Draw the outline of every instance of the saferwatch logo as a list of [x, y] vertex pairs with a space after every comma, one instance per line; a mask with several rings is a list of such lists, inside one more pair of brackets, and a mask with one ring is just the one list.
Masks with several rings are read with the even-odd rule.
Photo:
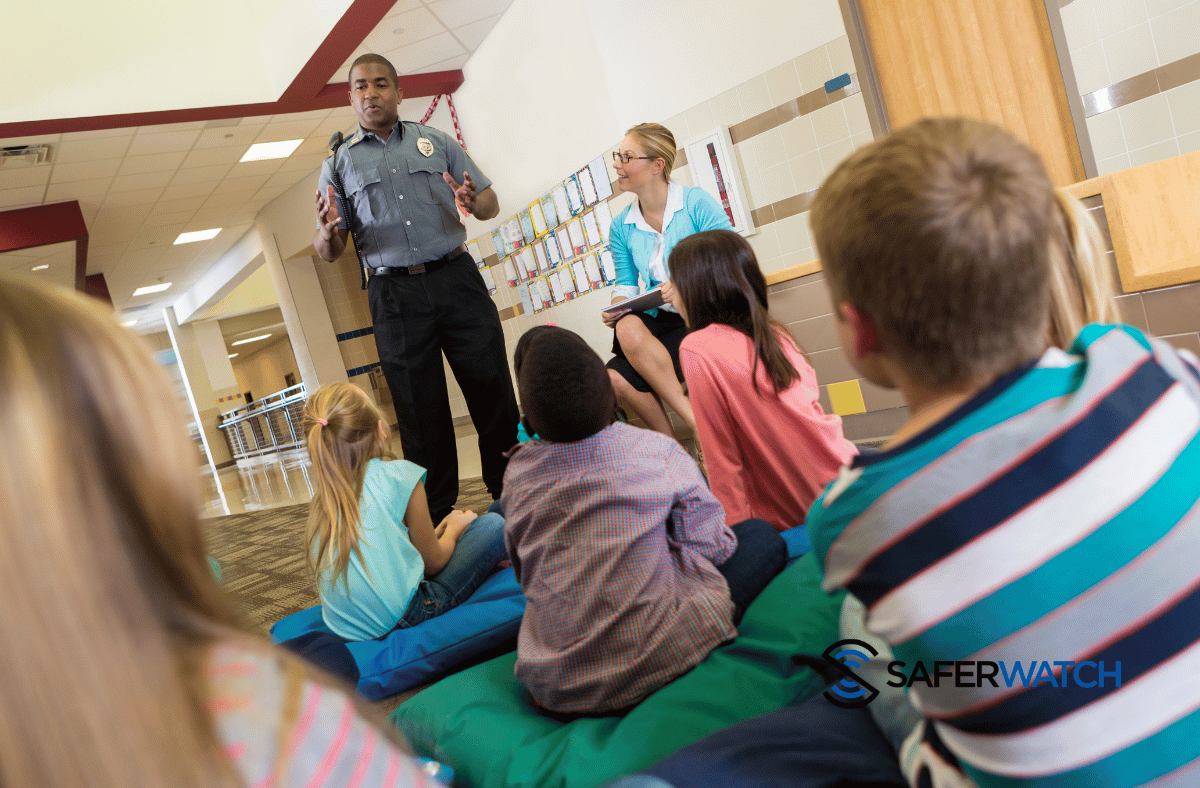
[[868, 643], [855, 639], [845, 639], [836, 642], [826, 649], [822, 656], [842, 675], [841, 679], [832, 684], [825, 694], [826, 699], [843, 708], [863, 708], [878, 696], [880, 691], [856, 674], [855, 670], [863, 667], [879, 653]]
[[[1117, 661], [1108, 665], [1103, 661], [1082, 660], [978, 661], [973, 660], [935, 661], [931, 666], [921, 661], [914, 662], [911, 668], [902, 660], [892, 660], [887, 664], [888, 687], [911, 689], [915, 684], [934, 689], [943, 687], [966, 688], [1012, 688], [1016, 685], [1029, 689], [1048, 687], [1063, 689], [1074, 687], [1085, 689], [1110, 687], [1120, 687], [1122, 679], [1121, 662]], [[880, 692], [856, 672], [878, 655], [878, 651], [866, 642], [855, 639], [845, 639], [836, 642], [824, 651], [823, 658], [842, 676], [825, 692], [825, 697], [834, 704], [846, 708], [861, 708], [870, 704]]]

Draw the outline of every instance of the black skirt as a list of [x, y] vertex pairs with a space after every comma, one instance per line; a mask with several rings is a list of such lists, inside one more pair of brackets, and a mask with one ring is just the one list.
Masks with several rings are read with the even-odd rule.
[[[678, 380], [683, 381], [684, 377], [680, 366], [679, 353], [680, 345], [689, 330], [679, 313], [659, 309], [654, 317], [645, 312], [635, 312], [622, 318], [635, 317], [640, 318], [650, 333], [664, 345], [672, 360]], [[615, 330], [612, 351], [615, 355], [605, 366], [617, 372], [638, 391], [649, 393], [653, 391], [650, 385], [628, 361], [620, 345]]]

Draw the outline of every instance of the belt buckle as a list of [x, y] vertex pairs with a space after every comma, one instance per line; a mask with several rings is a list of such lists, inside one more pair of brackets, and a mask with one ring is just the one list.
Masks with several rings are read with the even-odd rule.
[[405, 270], [411, 275], [414, 274], [420, 274], [426, 272], [426, 263], [421, 263], [409, 267]]

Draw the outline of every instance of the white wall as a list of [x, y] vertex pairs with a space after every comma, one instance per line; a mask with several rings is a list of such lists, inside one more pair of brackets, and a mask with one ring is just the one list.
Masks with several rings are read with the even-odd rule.
[[296, 364], [289, 339], [285, 337], [247, 356], [234, 359], [233, 372], [237, 380], [241, 392], [251, 391], [256, 400], [285, 389], [287, 385], [283, 377], [288, 373], [296, 374]]
[[554, 183], [619, 142], [625, 129], [640, 122], [664, 120], [845, 33], [837, 0], [786, 2], [773, 0], [585, 0], [581, 3], [558, 0], [516, 0], [464, 67], [465, 82], [454, 97], [471, 155], [495, 183], [501, 206], [498, 221], [467, 225], [470, 238], [515, 214]]

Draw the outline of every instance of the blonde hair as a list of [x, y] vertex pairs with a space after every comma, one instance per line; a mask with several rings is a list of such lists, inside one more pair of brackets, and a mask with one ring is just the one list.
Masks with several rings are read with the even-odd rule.
[[648, 155], [656, 159], [660, 158], [664, 160], [665, 165], [662, 174], [664, 180], [669, 181], [677, 150], [675, 138], [670, 130], [660, 124], [654, 123], [641, 123], [627, 130], [626, 134], [635, 137], [639, 143], [646, 151]]
[[208, 648], [219, 639], [237, 638], [236, 623], [208, 566], [200, 528], [196, 449], [184, 431], [177, 397], [146, 347], [121, 328], [97, 300], [0, 275], [0, 410], [5, 456], [0, 468], [0, 633], [5, 653], [0, 666], [0, 783], [7, 788], [42, 786], [235, 786], [241, 781], [217, 739], [204, 672]]
[[1048, 287], [1053, 249], [1065, 243], [1063, 226], [1054, 207], [1055, 190], [1038, 155], [1006, 131], [990, 124], [964, 117], [920, 120], [852, 154], [836, 168], [821, 187], [812, 206], [811, 219], [818, 252], [835, 300], [848, 302], [872, 317], [889, 352], [918, 380], [928, 386], [946, 386], [1003, 373], [1039, 355], [1044, 350], [1048, 319]]
[[382, 416], [363, 390], [350, 383], [338, 382], [323, 386], [308, 399], [304, 411], [303, 426], [316, 483], [306, 535], [308, 566], [315, 578], [332, 567], [331, 584], [343, 577], [348, 588], [347, 567], [352, 554], [361, 557], [359, 501], [368, 464], [372, 458], [392, 456], [386, 445], [387, 426], [381, 428]]
[[1060, 189], [1055, 192], [1057, 210], [1064, 224], [1066, 242], [1061, 249], [1055, 249], [1050, 278], [1050, 341], [1060, 348], [1068, 348], [1085, 324], [1119, 322], [1113, 299], [1116, 291], [1111, 268], [1107, 259], [1101, 234], [1095, 222], [1081, 203], [1066, 191]]

